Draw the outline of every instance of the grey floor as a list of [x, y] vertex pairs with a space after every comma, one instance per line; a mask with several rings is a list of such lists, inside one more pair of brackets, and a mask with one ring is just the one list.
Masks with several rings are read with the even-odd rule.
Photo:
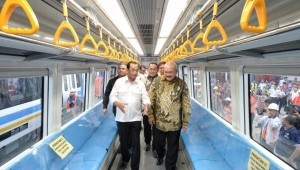
[[[165, 167], [164, 162], [162, 165], [158, 166], [156, 164], [156, 160], [153, 156], [152, 154], [152, 150], [146, 152], [144, 149], [145, 145], [143, 134], [143, 129], [140, 134], [141, 153], [140, 166], [140, 170], [165, 170]], [[177, 170], [188, 170], [192, 169], [189, 164], [187, 159], [184, 153], [184, 149], [181, 143], [180, 145], [179, 154], [177, 162]], [[116, 157], [111, 168], [111, 170], [118, 170], [118, 166], [120, 165], [121, 161], [121, 155], [119, 152], [116, 156]], [[127, 166], [126, 170], [130, 170], [130, 161]]]

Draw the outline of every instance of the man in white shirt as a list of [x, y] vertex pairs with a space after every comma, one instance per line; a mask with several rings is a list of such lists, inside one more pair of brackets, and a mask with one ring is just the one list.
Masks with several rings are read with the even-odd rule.
[[[127, 63], [128, 75], [118, 79], [115, 84], [110, 95], [110, 100], [117, 108], [116, 117], [115, 119], [117, 122], [120, 139], [121, 146], [122, 162], [119, 169], [125, 169], [130, 158], [128, 141], [130, 137], [132, 140], [131, 170], [139, 170], [140, 154], [140, 139], [141, 123], [143, 116], [147, 114], [149, 105], [150, 105], [150, 100], [146, 90], [145, 85], [141, 80], [137, 79], [139, 67], [138, 63], [134, 62]], [[144, 106], [144, 111], [142, 114], [142, 103]]]
[[261, 144], [266, 147], [269, 151], [273, 151], [275, 144], [278, 138], [279, 132], [281, 126], [281, 122], [278, 116], [279, 108], [279, 106], [275, 103], [271, 103], [268, 107], [268, 115], [264, 116], [259, 120], [259, 124], [263, 124], [263, 126], [261, 134], [261, 140], [262, 140]]

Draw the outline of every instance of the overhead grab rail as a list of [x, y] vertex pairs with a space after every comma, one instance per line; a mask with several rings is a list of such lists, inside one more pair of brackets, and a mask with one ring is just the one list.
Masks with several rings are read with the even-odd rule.
[[[204, 34], [203, 39], [203, 43], [210, 46], [219, 45], [225, 44], [227, 40], [227, 35], [224, 29], [220, 23], [216, 18], [218, 7], [218, 2], [214, 3], [213, 16], [212, 20], [208, 26]], [[213, 28], [216, 28], [220, 33], [222, 37], [222, 39], [221, 40], [209, 41], [208, 38], [210, 34], [210, 33]]]
[[[65, 21], [62, 22], [57, 29], [53, 40], [54, 44], [59, 46], [66, 47], [72, 47], [76, 46], [79, 42], [79, 40], [78, 36], [76, 32], [70, 23], [69, 24], [68, 17], [68, 10], [66, 2], [66, 0], [65, 1], [63, 4], [63, 14], [65, 18]], [[72, 42], [65, 42], [59, 41], [60, 37], [64, 29], [68, 29], [71, 33], [74, 39], [74, 41]]]
[[194, 40], [193, 43], [194, 50], [197, 51], [202, 52], [206, 51], [210, 48], [209, 45], [204, 44], [204, 47], [199, 47], [197, 48], [196, 46], [198, 41], [199, 43], [199, 40], [202, 40], [201, 42], [203, 43], [203, 38], [204, 34], [203, 29], [203, 22], [201, 18], [199, 25], [200, 25], [200, 32]]
[[177, 59], [180, 58], [186, 57], [186, 54], [188, 50], [187, 49], [184, 45], [184, 39], [182, 38], [184, 38], [182, 35], [181, 40], [182, 45], [180, 45], [180, 46], [177, 53], [178, 55], [177, 54]]
[[[30, 35], [36, 33], [39, 29], [39, 24], [35, 14], [32, 9], [27, 0], [6, 0], [2, 8], [0, 16], [0, 30], [1, 30], [6, 33], [13, 34], [17, 34]], [[9, 27], [8, 25], [11, 15], [17, 7], [21, 7], [24, 11], [29, 20], [30, 24], [31, 24], [31, 28], [21, 28]]]
[[[97, 55], [103, 56], [105, 57], [109, 55], [109, 51], [106, 44], [104, 43], [103, 38], [102, 28], [101, 25], [99, 30], [100, 40], [97, 45], [97, 50]], [[98, 51], [100, 51], [100, 47], [103, 47], [104, 48], [104, 52], [99, 52]]]
[[114, 40], [114, 46], [113, 51], [114, 49], [114, 54], [115, 54], [113, 58], [116, 60], [118, 59], [118, 51], [116, 49], [116, 42]]
[[[87, 53], [96, 53], [98, 49], [97, 46], [97, 45], [94, 39], [90, 34], [90, 29], [89, 18], [86, 18], [86, 21], [87, 33], [83, 39], [80, 45], [80, 51]], [[84, 48], [86, 43], [88, 40], [92, 43], [94, 48], [92, 49]]]
[[[243, 10], [240, 21], [240, 25], [243, 31], [245, 31], [257, 33], [261, 33], [265, 31], [267, 26], [267, 15], [265, 1], [263, 0], [247, 0], [243, 9]], [[252, 13], [254, 9], [255, 9], [257, 16], [259, 26], [253, 26], [249, 25], [249, 21]]]
[[114, 50], [113, 49], [110, 44], [110, 37], [108, 37], [108, 48], [107, 46], [109, 54], [108, 56], [111, 58], [114, 58], [115, 54]]
[[187, 34], [187, 39], [183, 44], [182, 46], [185, 47], [186, 51], [181, 51], [181, 55], [182, 54], [186, 56], [188, 56], [194, 54], [194, 47], [192, 42], [191, 41], [190, 39], [189, 41], [189, 30], [188, 28], [187, 32], [186, 36]]

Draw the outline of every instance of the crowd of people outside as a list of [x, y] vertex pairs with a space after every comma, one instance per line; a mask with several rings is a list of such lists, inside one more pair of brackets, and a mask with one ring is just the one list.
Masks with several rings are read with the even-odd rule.
[[[300, 82], [298, 82], [298, 77], [277, 76], [257, 75], [252, 75], [253, 79], [250, 84], [250, 89], [249, 93], [250, 99], [250, 113], [249, 118], [251, 126], [251, 130], [252, 138], [271, 152], [272, 152], [295, 168], [300, 168], [300, 113], [299, 115], [300, 107]], [[268, 77], [268, 79], [263, 79], [263, 77]]]
[[231, 123], [232, 121], [231, 94], [231, 90], [230, 77], [228, 73], [220, 73], [212, 72], [210, 73], [211, 77], [210, 81], [211, 87], [211, 107], [213, 111], [223, 118], [228, 122]]

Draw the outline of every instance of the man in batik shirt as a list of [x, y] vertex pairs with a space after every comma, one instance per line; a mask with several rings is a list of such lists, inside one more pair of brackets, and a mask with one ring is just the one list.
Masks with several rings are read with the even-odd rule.
[[158, 154], [157, 165], [161, 165], [163, 161], [165, 144], [167, 139], [167, 152], [166, 156], [165, 165], [167, 170], [175, 169], [178, 156], [179, 141], [181, 129], [184, 133], [187, 129], [187, 126], [189, 119], [191, 111], [189, 94], [187, 85], [184, 81], [177, 77], [177, 68], [176, 63], [172, 62], [166, 62], [164, 69], [164, 76], [155, 79], [151, 86], [149, 91], [149, 95], [151, 102], [151, 106], [148, 114], [150, 126], [151, 125], [155, 124], [156, 128], [157, 152]]

